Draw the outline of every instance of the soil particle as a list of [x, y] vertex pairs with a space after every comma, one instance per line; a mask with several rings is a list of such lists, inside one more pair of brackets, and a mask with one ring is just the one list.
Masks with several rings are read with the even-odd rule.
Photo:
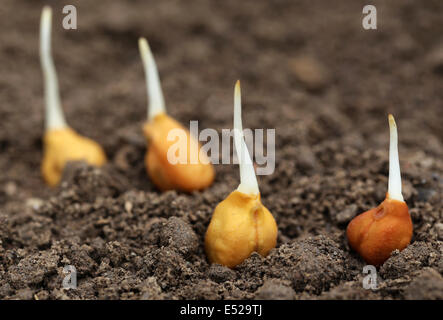
[[352, 276], [345, 272], [348, 257], [339, 246], [336, 242], [324, 236], [318, 236], [281, 245], [278, 249], [274, 249], [265, 259], [257, 254], [253, 255], [238, 267], [238, 269], [243, 278], [249, 278], [249, 283], [247, 289], [254, 290], [263, 284], [263, 276], [290, 281], [294, 290], [297, 292], [303, 291], [316, 294], [329, 289], [332, 285], [337, 284], [342, 280], [346, 280]]
[[30, 286], [42, 285], [44, 281], [57, 272], [57, 268], [59, 260], [59, 256], [52, 250], [45, 250], [34, 254], [28, 255], [20, 260], [17, 265], [11, 266], [8, 270], [8, 280], [13, 287], [19, 289], [24, 289]]
[[437, 196], [437, 191], [433, 189], [425, 188], [417, 188], [418, 195], [417, 196], [417, 201], [426, 202], [432, 200], [433, 196]]
[[443, 300], [443, 278], [440, 273], [435, 270], [431, 268], [424, 268], [414, 279], [411, 283], [405, 290], [404, 294], [406, 299], [413, 300]]
[[175, 217], [171, 217], [161, 226], [160, 239], [160, 246], [168, 246], [176, 250], [184, 256], [188, 256], [196, 252], [199, 246], [198, 238], [188, 223], [184, 222], [182, 219]]
[[124, 176], [119, 175], [116, 171], [111, 169], [105, 170], [91, 166], [84, 162], [68, 162], [63, 173], [61, 185], [61, 192], [71, 194], [74, 199], [86, 201], [91, 200], [97, 197], [113, 197], [119, 195], [124, 190], [128, 188], [127, 182]]
[[414, 39], [414, 38], [409, 35], [405, 33], [396, 38], [393, 44], [398, 52], [398, 55], [402, 58], [408, 59], [412, 58], [417, 49], [417, 43]]
[[28, 288], [24, 288], [26, 289], [19, 289], [14, 297], [12, 297], [12, 299], [21, 300], [32, 300], [34, 297], [34, 291]]
[[297, 149], [296, 163], [298, 169], [304, 172], [313, 172], [311, 171], [318, 168], [317, 158], [316, 160], [315, 154], [311, 148], [307, 146], [300, 145]]
[[[15, 229], [16, 240], [24, 245], [29, 246], [36, 246], [40, 248], [45, 247], [49, 245], [52, 239], [52, 231], [47, 227], [53, 225], [51, 219], [46, 217], [40, 216], [35, 216], [32, 214], [27, 215], [18, 215], [11, 220], [12, 223], [17, 224], [17, 226]], [[25, 219], [29, 221], [24, 223], [21, 219]]]
[[231, 281], [235, 279], [236, 275], [235, 271], [227, 267], [217, 264], [212, 264], [209, 269], [208, 272], [208, 277], [213, 281], [218, 283], [222, 283], [227, 281]]
[[34, 295], [34, 299], [37, 300], [48, 300], [50, 297], [49, 292], [45, 290], [42, 290], [38, 292]]
[[255, 295], [255, 299], [260, 300], [291, 300], [295, 298], [295, 292], [292, 288], [290, 282], [286, 281], [286, 284], [282, 281], [278, 279], [267, 279], [260, 288], [256, 291]]
[[157, 283], [155, 277], [148, 277], [144, 282], [140, 284], [140, 293], [141, 297], [139, 297], [143, 300], [159, 300], [164, 299], [164, 295], [160, 287]]
[[335, 217], [336, 221], [340, 224], [344, 224], [349, 222], [356, 216], [358, 207], [354, 204], [351, 204], [351, 205], [347, 207], [342, 211], [338, 213]]
[[117, 241], [112, 241], [110, 242], [105, 244], [105, 257], [108, 257], [113, 266], [118, 266], [124, 263], [125, 262], [130, 260], [130, 250], [128, 246]]
[[428, 57], [428, 62], [433, 71], [441, 76], [442, 74], [443, 76], [443, 45], [432, 50]]
[[318, 60], [311, 56], [305, 55], [293, 58], [290, 64], [291, 69], [294, 73], [297, 78], [307, 89], [315, 91], [324, 89], [327, 85], [329, 80], [329, 76], [325, 68]]
[[437, 234], [439, 240], [442, 241], [443, 241], [443, 223], [436, 223], [434, 227], [435, 227], [435, 230]]
[[[438, 265], [442, 258], [440, 250], [432, 244], [420, 241], [416, 241], [400, 252], [397, 250], [393, 252], [391, 256], [380, 268], [380, 275], [386, 279], [393, 279], [412, 274], [417, 268], [430, 267], [435, 267]], [[439, 247], [443, 246], [440, 242]]]
[[10, 228], [8, 226], [8, 217], [5, 215], [1, 213], [0, 214], [0, 244], [1, 244], [8, 239], [9, 239], [9, 232]]
[[89, 246], [85, 244], [81, 245], [81, 246], [75, 243], [67, 246], [70, 250], [61, 250], [64, 258], [60, 261], [65, 265], [71, 265], [75, 266], [78, 276], [83, 276], [91, 274], [97, 267], [96, 262], [89, 256], [93, 249]]
[[376, 294], [377, 293], [370, 289], [364, 289], [362, 283], [362, 279], [359, 281], [348, 281], [340, 284], [336, 286], [329, 291], [325, 292], [319, 296], [319, 299], [326, 300], [367, 300], [365, 299], [374, 300], [378, 300], [382, 298]]
[[156, 248], [152, 250], [149, 250], [144, 259], [144, 267], [141, 272], [146, 272], [155, 276], [160, 287], [164, 290], [169, 290], [176, 287], [186, 280], [195, 279], [198, 274], [198, 267], [189, 263], [175, 250], [168, 247]]
[[186, 288], [180, 289], [178, 292], [179, 297], [182, 298], [186, 297], [190, 297], [190, 299], [205, 300], [212, 300], [219, 299], [226, 295], [226, 291], [224, 287], [212, 281], [207, 279], [197, 280], [191, 284]]

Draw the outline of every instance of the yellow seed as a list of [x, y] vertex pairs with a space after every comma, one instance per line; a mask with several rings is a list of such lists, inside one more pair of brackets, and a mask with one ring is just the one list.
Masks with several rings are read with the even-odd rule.
[[257, 252], [263, 256], [266, 256], [272, 248], [276, 247], [277, 235], [277, 225], [272, 215], [267, 208], [263, 206], [260, 199], [260, 195], [250, 195], [235, 190], [226, 199], [219, 203], [214, 212], [205, 237], [205, 247], [207, 255], [211, 263], [218, 263], [226, 266], [232, 268], [239, 264], [249, 257], [253, 252]]
[[62, 129], [56, 129], [47, 131], [44, 136], [44, 154], [41, 169], [43, 176], [48, 185], [55, 186], [60, 182], [64, 167], [68, 161], [78, 161], [82, 160], [92, 165], [101, 166], [106, 162], [106, 156], [101, 146], [94, 141], [78, 134], [73, 130], [69, 128], [64, 128]]
[[[161, 191], [172, 190], [178, 190], [188, 192], [204, 189], [212, 184], [215, 174], [214, 168], [205, 155], [192, 155], [196, 157], [196, 163], [191, 162], [192, 159], [191, 152], [195, 152], [199, 153], [201, 146], [180, 123], [163, 113], [161, 113], [145, 124], [143, 130], [148, 143], [148, 150], [146, 154], [145, 161], [147, 171], [150, 178], [153, 182]], [[168, 141], [168, 134], [175, 129], [182, 130], [186, 135], [186, 163], [171, 163], [168, 159], [168, 150], [177, 142], [173, 140]]]

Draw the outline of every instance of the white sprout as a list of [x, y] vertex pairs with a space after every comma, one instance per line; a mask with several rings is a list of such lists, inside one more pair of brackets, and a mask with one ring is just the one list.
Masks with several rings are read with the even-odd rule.
[[237, 156], [239, 160], [240, 174], [240, 184], [236, 190], [245, 194], [250, 194], [255, 195], [259, 194], [259, 190], [253, 164], [248, 151], [243, 135], [242, 121], [241, 114], [241, 96], [240, 81], [237, 81], [235, 86], [234, 99], [234, 139]]
[[145, 38], [139, 38], [139, 49], [145, 72], [147, 90], [149, 103], [148, 104], [148, 120], [150, 121], [157, 115], [162, 113], [166, 113], [163, 95], [160, 82], [156, 64], [153, 56], [147, 41]]
[[52, 11], [49, 6], [45, 6], [42, 11], [40, 27], [40, 57], [44, 78], [45, 108], [45, 126], [47, 130], [66, 128], [67, 126], [61, 106], [58, 84], [58, 80], [51, 53], [51, 37]]
[[402, 189], [400, 169], [398, 150], [398, 139], [397, 128], [396, 123], [394, 117], [390, 114], [388, 117], [389, 120], [390, 136], [389, 165], [389, 171], [388, 194], [389, 198], [394, 199], [400, 201], [404, 201], [402, 194]]

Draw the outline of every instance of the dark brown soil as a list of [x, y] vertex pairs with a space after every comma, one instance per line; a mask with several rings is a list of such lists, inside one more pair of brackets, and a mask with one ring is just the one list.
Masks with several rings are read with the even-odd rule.
[[[69, 1], [78, 8], [78, 30], [64, 30], [61, 26], [63, 1], [50, 1], [54, 9], [53, 49], [66, 116], [71, 127], [103, 144], [110, 161], [102, 170], [79, 163], [68, 164], [61, 187], [51, 190], [44, 185], [39, 170], [42, 153], [43, 111], [43, 90], [38, 51], [38, 31], [41, 8], [48, 1], [3, 0], [0, 9], [0, 299], [405, 299], [442, 299], [443, 289], [443, 124], [443, 1], [372, 1], [378, 9], [378, 30], [364, 31], [361, 24], [363, 1], [255, 1], [204, 1]], [[137, 48], [138, 36], [148, 37], [159, 67], [169, 113], [183, 123], [199, 119], [200, 129], [208, 127], [219, 130], [232, 127], [232, 97], [234, 81], [241, 78], [243, 90], [243, 119], [245, 128], [276, 128], [276, 169], [273, 175], [260, 177], [262, 200], [275, 217], [279, 228], [278, 246], [265, 258], [255, 254], [233, 270], [206, 262], [202, 241], [214, 207], [238, 185], [238, 166], [218, 164], [216, 182], [206, 191], [189, 194], [156, 191], [147, 177], [143, 162], [146, 145], [140, 128], [146, 116], [146, 95], [143, 71]], [[379, 290], [365, 290], [362, 285], [364, 262], [348, 247], [344, 228], [355, 215], [377, 205], [385, 197], [388, 169], [388, 115], [391, 111], [397, 118], [404, 192], [415, 227], [411, 245], [402, 252], [396, 252], [378, 269]], [[78, 289], [66, 290], [62, 287], [65, 265], [74, 265], [78, 272]]]

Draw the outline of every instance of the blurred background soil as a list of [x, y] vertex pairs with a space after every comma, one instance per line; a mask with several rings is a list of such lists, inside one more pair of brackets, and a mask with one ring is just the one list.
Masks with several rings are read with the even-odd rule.
[[[364, 31], [361, 24], [364, 1], [262, 1], [204, 0], [182, 1], [49, 1], [1, 0], [0, 19], [0, 298], [19, 299], [443, 299], [443, 123], [443, 2], [439, 0], [413, 1], [372, 1], [378, 11], [378, 30]], [[199, 120], [199, 128], [232, 128], [233, 88], [236, 79], [242, 79], [244, 128], [276, 128], [276, 169], [272, 175], [259, 177], [263, 203], [273, 214], [279, 226], [278, 246], [265, 258], [255, 254], [233, 270], [207, 263], [202, 241], [214, 207], [238, 185], [238, 165], [218, 165], [216, 181], [208, 190], [191, 194], [155, 191], [146, 174], [143, 162], [146, 144], [140, 129], [146, 117], [145, 81], [136, 41], [142, 35], [148, 39], [158, 64], [168, 112], [187, 126], [190, 120]], [[378, 290], [365, 290], [362, 286], [364, 262], [348, 247], [344, 228], [355, 215], [375, 206], [385, 198], [388, 170], [388, 113], [394, 113], [399, 129], [399, 144], [404, 194], [415, 226], [412, 244], [402, 252], [395, 252], [378, 270]], [[49, 189], [42, 181], [39, 168], [42, 156], [43, 110], [43, 88], [38, 51], [40, 9], [46, 4], [53, 6], [53, 53], [59, 78], [63, 107], [69, 124], [77, 131], [103, 144], [110, 163], [100, 170], [81, 163], [69, 163], [59, 189]], [[73, 3], [78, 9], [78, 30], [62, 29], [62, 7]], [[63, 266], [74, 265], [78, 272], [78, 289], [63, 290]]]

